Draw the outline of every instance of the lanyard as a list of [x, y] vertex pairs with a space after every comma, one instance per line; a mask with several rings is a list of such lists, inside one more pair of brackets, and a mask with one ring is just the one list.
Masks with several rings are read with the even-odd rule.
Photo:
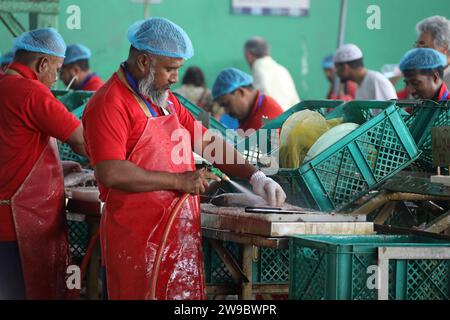
[[257, 106], [256, 110], [259, 110], [262, 104], [264, 97], [264, 96], [265, 95], [261, 94], [260, 95]]
[[91, 80], [94, 75], [95, 77], [95, 73], [90, 73], [84, 80], [84, 81], [74, 89], [79, 90], [83, 90], [83, 87]]
[[142, 95], [139, 91], [138, 87], [136, 82], [126, 68], [125, 64], [124, 62], [121, 66], [124, 71], [127, 81], [136, 94], [144, 101], [146, 105], [153, 117], [157, 117], [159, 116], [149, 101], [145, 98]]
[[445, 101], [447, 100], [449, 95], [449, 91], [447, 89], [440, 100], [441, 101]]

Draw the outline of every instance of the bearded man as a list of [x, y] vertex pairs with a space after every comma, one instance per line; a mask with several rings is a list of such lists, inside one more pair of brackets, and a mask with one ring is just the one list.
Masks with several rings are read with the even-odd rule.
[[[177, 25], [164, 18], [151, 18], [134, 24], [129, 28], [128, 36], [131, 46], [128, 59], [105, 85], [90, 99], [83, 116], [84, 132], [86, 147], [99, 182], [101, 200], [105, 202], [101, 228], [102, 254], [106, 268], [108, 295], [109, 299], [166, 299], [189, 300], [206, 298], [201, 239], [200, 208], [198, 194], [205, 191], [209, 178], [219, 179], [203, 170], [196, 170], [191, 147], [200, 143], [204, 150], [212, 143], [223, 146], [221, 156], [213, 155], [216, 159], [206, 158], [226, 174], [248, 180], [256, 193], [264, 198], [273, 206], [282, 206], [286, 196], [281, 187], [243, 159], [234, 148], [220, 139], [204, 141], [205, 128], [199, 125], [199, 130], [194, 130], [195, 122], [193, 117], [170, 91], [171, 86], [178, 81], [178, 71], [185, 61], [193, 56], [193, 47], [188, 35]], [[225, 164], [225, 159], [235, 159], [232, 163]], [[184, 154], [175, 151], [184, 149]]]

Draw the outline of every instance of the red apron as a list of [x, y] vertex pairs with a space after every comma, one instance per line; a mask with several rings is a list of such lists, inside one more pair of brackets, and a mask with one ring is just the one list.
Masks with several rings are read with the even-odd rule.
[[52, 137], [27, 177], [11, 199], [11, 210], [15, 226], [26, 290], [27, 299], [63, 299], [66, 287], [65, 279], [69, 256], [69, 250], [67, 236], [67, 227], [64, 214], [64, 181], [62, 168], [55, 138]]
[[[171, 212], [182, 194], [174, 191], [161, 191], [142, 193], [129, 193], [110, 189], [107, 195], [102, 218], [102, 253], [106, 265], [108, 296], [111, 300], [124, 299], [144, 300], [150, 297], [152, 274], [154, 270], [155, 258]], [[156, 300], [198, 300], [206, 298], [201, 237], [200, 205], [198, 196], [190, 196], [175, 219], [164, 247], [159, 272], [156, 276]], [[158, 117], [152, 117], [139, 97], [135, 97], [148, 118], [145, 130], [128, 158], [129, 161], [146, 170], [179, 173], [196, 170], [190, 143], [190, 138], [184, 139], [184, 150], [189, 151], [190, 164], [176, 164], [171, 161], [171, 154], [174, 146], [179, 145], [179, 141], [171, 141], [171, 135], [176, 130], [182, 128], [175, 114]], [[124, 83], [123, 75], [119, 75]]]

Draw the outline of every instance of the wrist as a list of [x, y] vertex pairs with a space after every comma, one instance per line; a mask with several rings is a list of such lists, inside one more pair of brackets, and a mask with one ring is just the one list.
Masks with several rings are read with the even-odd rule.
[[172, 186], [173, 190], [180, 191], [182, 186], [182, 182], [180, 178], [180, 174], [178, 173], [173, 173], [172, 175], [171, 173], [172, 179]]

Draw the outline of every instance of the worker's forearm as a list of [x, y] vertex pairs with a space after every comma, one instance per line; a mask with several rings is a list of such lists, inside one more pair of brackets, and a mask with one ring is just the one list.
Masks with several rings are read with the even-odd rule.
[[70, 145], [70, 146], [74, 152], [82, 156], [87, 157], [88, 157], [84, 144], [85, 143], [76, 143], [78, 144], [74, 144]]
[[101, 183], [109, 188], [117, 189], [122, 191], [135, 193], [165, 190], [176, 190], [180, 189], [179, 185], [179, 181], [176, 174], [164, 172], [150, 171], [145, 170], [128, 161], [111, 160], [103, 162], [96, 166], [96, 170], [98, 178]]
[[71, 147], [74, 152], [80, 155], [85, 156], [87, 157], [87, 153], [85, 148], [83, 134], [83, 128], [81, 124], [72, 132], [72, 133], [65, 142], [66, 143]]
[[[214, 166], [230, 176], [237, 177], [247, 180], [250, 180], [251, 176], [258, 170], [252, 165], [231, 145], [227, 143], [227, 142], [220, 138], [223, 147], [222, 148], [223, 152], [216, 152], [212, 154], [212, 158], [207, 160], [214, 164]], [[205, 147], [210, 143], [207, 143], [203, 146]]]

